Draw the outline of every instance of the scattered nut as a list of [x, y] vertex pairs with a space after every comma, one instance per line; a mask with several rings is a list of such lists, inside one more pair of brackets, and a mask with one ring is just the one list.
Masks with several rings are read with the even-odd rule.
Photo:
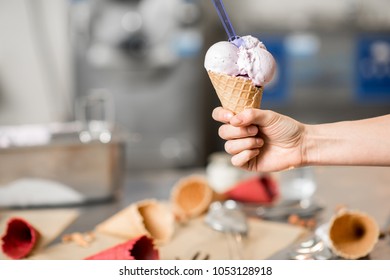
[[308, 219], [306, 222], [306, 227], [313, 230], [316, 227], [317, 223], [315, 219]]
[[65, 242], [73, 242], [82, 247], [85, 247], [83, 248], [89, 247], [90, 243], [91, 243], [95, 240], [95, 236], [93, 232], [89, 232], [85, 233], [75, 232], [76, 233], [67, 234], [62, 237], [62, 241]]
[[293, 214], [289, 216], [288, 219], [288, 223], [293, 224], [291, 225], [296, 225], [298, 224], [300, 219], [298, 215], [294, 214]]
[[289, 224], [295, 225], [307, 228], [311, 230], [313, 230], [316, 226], [316, 220], [312, 218], [310, 219], [304, 220], [306, 219], [302, 219], [297, 215], [293, 214], [289, 216], [288, 221]]

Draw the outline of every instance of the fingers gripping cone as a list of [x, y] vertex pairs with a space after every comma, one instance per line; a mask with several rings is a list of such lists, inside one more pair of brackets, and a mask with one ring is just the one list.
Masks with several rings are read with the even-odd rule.
[[263, 88], [261, 87], [257, 87], [248, 79], [241, 77], [237, 76], [230, 76], [225, 74], [208, 71], [208, 74], [211, 81], [221, 103], [224, 108], [236, 113], [242, 112], [245, 108], [259, 108], [261, 103]]
[[169, 209], [164, 205], [154, 200], [145, 200], [133, 204], [119, 212], [107, 220], [103, 222], [96, 227], [97, 231], [108, 234], [117, 236], [128, 239], [134, 238], [143, 235], [153, 238], [157, 244], [163, 244], [169, 241], [173, 234], [174, 228], [174, 222], [173, 215]]
[[332, 218], [330, 222], [329, 233], [330, 244], [335, 254], [347, 259], [357, 259], [365, 256], [369, 254], [378, 240], [379, 234], [379, 227], [373, 218], [366, 214], [358, 211], [342, 210]]

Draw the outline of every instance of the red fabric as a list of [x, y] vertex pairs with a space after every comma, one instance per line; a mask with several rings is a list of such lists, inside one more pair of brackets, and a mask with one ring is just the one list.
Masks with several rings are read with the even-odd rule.
[[229, 190], [226, 194], [228, 198], [243, 202], [258, 203], [269, 204], [275, 201], [279, 196], [279, 190], [277, 182], [269, 175], [261, 175], [263, 176], [258, 176], [247, 179], [238, 183]]
[[154, 248], [153, 240], [144, 235], [130, 240], [110, 248], [102, 251], [96, 254], [86, 258], [86, 260], [159, 260], [159, 254], [158, 250]]
[[34, 248], [39, 239], [40, 235], [38, 231], [30, 224], [26, 221], [20, 218], [13, 218], [8, 221], [6, 231], [2, 239], [2, 251], [9, 257], [13, 259], [20, 259], [27, 256]]

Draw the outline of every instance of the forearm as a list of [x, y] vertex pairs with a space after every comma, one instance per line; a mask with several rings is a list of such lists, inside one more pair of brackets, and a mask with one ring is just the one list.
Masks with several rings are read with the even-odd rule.
[[349, 121], [316, 125], [305, 125], [304, 148], [304, 164], [309, 165], [367, 165], [390, 166], [390, 115], [379, 117], [355, 121]]

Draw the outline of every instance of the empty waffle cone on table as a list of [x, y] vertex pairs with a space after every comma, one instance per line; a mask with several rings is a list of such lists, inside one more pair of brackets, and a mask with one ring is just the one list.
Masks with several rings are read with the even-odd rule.
[[250, 203], [271, 204], [275, 202], [279, 197], [279, 187], [277, 182], [272, 176], [268, 175], [263, 175], [257, 176], [258, 175], [248, 178], [244, 179], [238, 182], [225, 192], [225, 196], [230, 199], [236, 200], [241, 202]]
[[145, 200], [134, 203], [117, 213], [108, 219], [97, 225], [96, 230], [99, 232], [116, 236], [127, 239], [134, 238], [143, 235], [153, 238], [156, 244], [164, 244], [170, 240], [174, 231], [174, 218], [170, 209], [164, 204], [152, 199]]
[[0, 245], [1, 249], [0, 254], [0, 260], [7, 259], [23, 259], [32, 257], [44, 250], [52, 242], [58, 237], [60, 233], [74, 221], [78, 216], [78, 211], [73, 209], [42, 209], [24, 210], [13, 210], [1, 212], [0, 221]]
[[137, 237], [120, 244], [116, 245], [86, 258], [86, 260], [159, 260], [159, 251], [154, 247], [153, 240], [147, 236], [143, 235], [144, 236]]
[[379, 238], [379, 228], [374, 218], [366, 213], [360, 211], [343, 209], [336, 213], [332, 218], [329, 224], [329, 240], [331, 249], [336, 255], [346, 259], [358, 259], [367, 256], [373, 249]]
[[171, 191], [170, 202], [171, 200], [172, 208], [176, 217], [180, 221], [185, 221], [192, 218], [196, 217], [204, 213], [208, 208], [215, 196], [213, 191], [210, 187], [205, 177], [200, 175], [190, 175], [192, 176], [185, 177], [179, 180], [173, 187]]
[[2, 250], [9, 258], [16, 259], [20, 259], [25, 257], [29, 255], [36, 247], [41, 235], [37, 229], [31, 224], [25, 220], [21, 218], [16, 217], [8, 220], [6, 231], [3, 237], [1, 238], [2, 242]]

